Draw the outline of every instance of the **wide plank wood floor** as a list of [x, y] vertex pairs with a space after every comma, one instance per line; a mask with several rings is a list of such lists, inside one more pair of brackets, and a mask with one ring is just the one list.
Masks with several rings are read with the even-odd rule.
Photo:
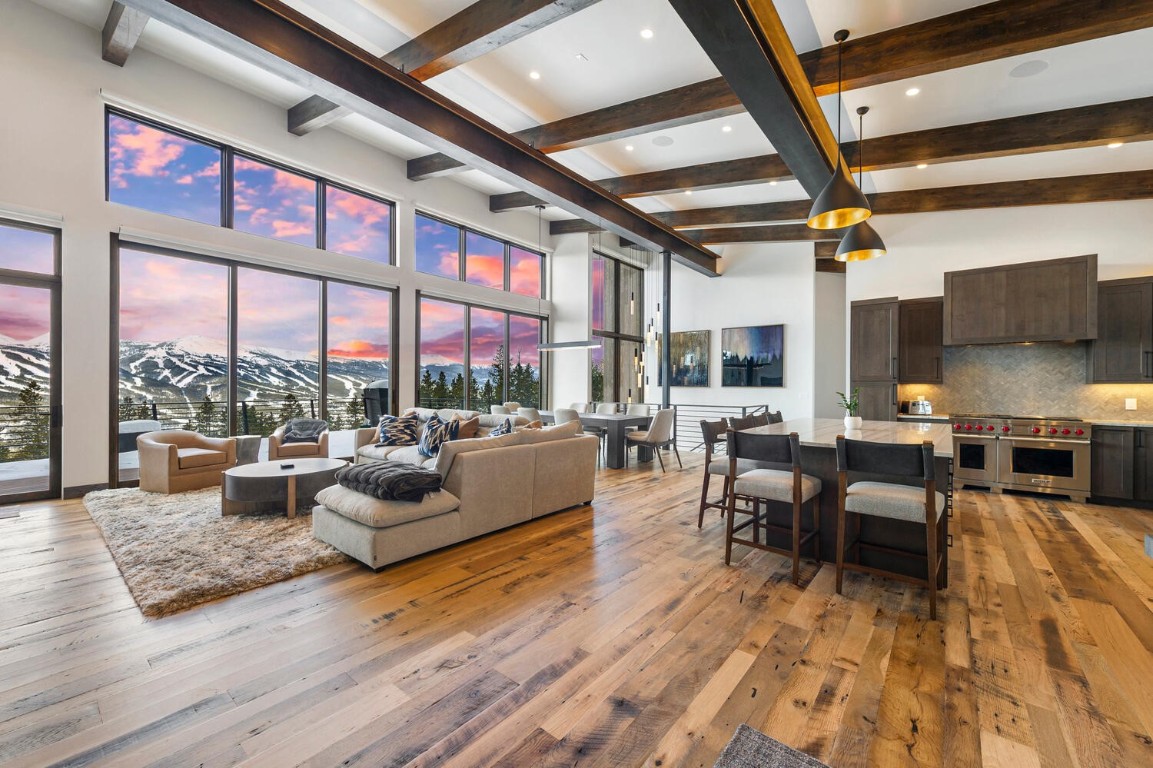
[[1153, 766], [1153, 561], [1143, 554], [1143, 534], [1153, 531], [1153, 513], [1033, 497], [961, 492], [957, 498], [950, 582], [937, 621], [928, 621], [926, 593], [901, 583], [851, 574], [842, 597], [834, 593], [834, 567], [804, 562], [801, 586], [790, 585], [785, 557], [737, 549], [734, 567], [723, 565], [722, 519], [714, 514], [696, 529], [701, 457], [685, 454], [685, 469], [664, 475], [649, 465], [599, 473], [597, 502], [373, 573], [358, 565], [337, 566], [157, 621], [141, 618], [94, 524], [78, 501], [19, 505], [19, 517], [0, 519], [0, 765], [314, 766], [710, 766], [741, 721], [835, 766]]

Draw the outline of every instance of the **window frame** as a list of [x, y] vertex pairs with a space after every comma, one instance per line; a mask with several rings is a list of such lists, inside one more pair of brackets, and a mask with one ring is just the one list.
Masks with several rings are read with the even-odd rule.
[[[606, 261], [606, 274], [605, 285], [609, 284], [607, 264], [612, 265], [614, 291], [612, 296], [613, 316], [613, 328], [596, 329], [590, 328], [591, 337], [611, 340], [615, 343], [601, 347], [606, 356], [610, 346], [614, 353], [613, 378], [611, 385], [612, 399], [607, 402], [624, 402], [624, 398], [618, 397], [621, 393], [623, 377], [619, 362], [620, 342], [635, 342], [644, 350], [645, 340], [643, 333], [639, 335], [621, 332], [621, 269], [632, 269], [639, 273], [637, 304], [640, 309], [642, 318], [645, 305], [645, 269], [626, 262], [602, 251], [594, 248], [593, 255]], [[589, 269], [590, 278], [589, 309], [591, 319], [593, 310], [593, 300], [591, 288], [593, 263], [590, 258]], [[591, 392], [591, 380], [593, 365], [591, 349], [589, 355], [589, 383]], [[610, 392], [610, 383], [606, 377], [603, 386], [605, 392]], [[632, 388], [626, 385], [622, 388], [627, 390]], [[606, 301], [607, 293], [601, 300]]]
[[[448, 280], [528, 298], [544, 299], [547, 281], [546, 277], [547, 259], [544, 251], [481, 229], [417, 208], [414, 212], [414, 231], [416, 215], [458, 229], [458, 268], [456, 278], [451, 278], [444, 275], [421, 271], [416, 268], [415, 243], [414, 237], [414, 271], [420, 274]], [[503, 248], [503, 288], [497, 288], [467, 281], [467, 238], [469, 233], [500, 243]], [[512, 247], [536, 255], [540, 261], [540, 288], [537, 296], [511, 291], [511, 251]]]

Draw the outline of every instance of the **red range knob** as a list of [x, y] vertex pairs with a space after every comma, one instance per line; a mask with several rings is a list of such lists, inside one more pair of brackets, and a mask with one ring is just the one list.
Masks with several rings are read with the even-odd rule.
[[972, 431], [973, 427], [971, 424], [966, 424], [965, 426], [965, 430], [970, 431]]
[[1041, 432], [1041, 428], [1036, 426], [1032, 428], [1032, 433], [1036, 434]]
[[960, 430], [962, 427], [962, 425], [958, 423], [957, 423], [953, 425], [954, 430]]
[[1060, 432], [1064, 435], [1069, 435], [1072, 431], [1068, 428], [1063, 428]]
[[987, 425], [986, 428], [987, 431], [994, 431], [994, 429], [995, 429], [993, 425]]
[[1007, 425], [1003, 425], [1001, 429], [1003, 433], [1007, 433], [1009, 432], [1011, 428]]
[[1050, 435], [1051, 434], [1057, 434], [1058, 432], [1057, 428], [1053, 427], [1052, 426], [1049, 430]]
[[1084, 430], [1079, 428], [1075, 430], [1075, 435], [1080, 436], [1084, 434]]

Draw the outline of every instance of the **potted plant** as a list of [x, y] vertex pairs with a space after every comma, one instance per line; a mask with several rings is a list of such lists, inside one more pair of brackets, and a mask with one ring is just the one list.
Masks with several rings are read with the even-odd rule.
[[854, 388], [849, 396], [842, 392], [836, 392], [840, 397], [839, 403], [846, 411], [846, 415], [844, 418], [844, 425], [846, 430], [857, 430], [861, 429], [862, 423], [862, 418], [858, 415], [859, 411], [859, 388]]

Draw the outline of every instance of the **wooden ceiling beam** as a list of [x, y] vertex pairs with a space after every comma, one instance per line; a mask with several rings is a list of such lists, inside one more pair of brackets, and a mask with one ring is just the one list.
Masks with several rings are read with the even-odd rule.
[[451, 151], [472, 166], [619, 235], [626, 236], [653, 250], [669, 250], [677, 261], [705, 275], [716, 276], [716, 254], [636, 209], [541, 153], [533, 151], [514, 138], [411, 77], [405, 75], [278, 0], [256, 0], [239, 4], [231, 0], [125, 0], [125, 5], [147, 13], [156, 20], [203, 41], [286, 80], [312, 89], [316, 94], [438, 150]]
[[766, 242], [839, 241], [846, 230], [818, 230], [810, 228], [804, 224], [783, 224], [777, 225], [738, 227], [721, 227], [715, 228], [682, 230], [683, 235], [703, 244], [759, 243]]
[[[421, 82], [468, 62], [594, 4], [600, 0], [479, 0], [383, 56], [383, 61]], [[302, 136], [350, 113], [329, 101], [312, 96], [289, 109], [288, 131]]]
[[118, 66], [123, 67], [134, 49], [147, 23], [149, 16], [137, 10], [126, 7], [123, 3], [114, 1], [111, 5], [102, 33], [102, 59]]
[[[551, 153], [680, 126], [700, 121], [742, 113], [744, 109], [723, 78], [715, 78], [570, 117], [517, 132], [513, 135], [542, 152]], [[433, 154], [409, 160], [408, 175], [411, 180], [421, 180], [466, 170], [464, 165], [443, 154]]]

